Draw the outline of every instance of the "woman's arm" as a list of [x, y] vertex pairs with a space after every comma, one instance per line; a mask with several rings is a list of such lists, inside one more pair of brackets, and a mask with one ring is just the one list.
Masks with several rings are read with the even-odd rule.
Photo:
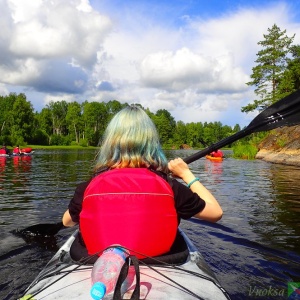
[[77, 223], [72, 220], [69, 210], [67, 209], [62, 218], [62, 223], [63, 221], [64, 226], [69, 227], [75, 226]]
[[90, 181], [86, 181], [88, 182], [83, 182], [79, 184], [76, 188], [73, 196], [69, 204], [68, 209], [64, 214], [62, 218], [63, 225], [67, 227], [71, 227], [79, 223], [79, 217], [82, 207], [82, 203], [84, 195], [85, 190], [88, 185]]
[[75, 226], [77, 223], [72, 221], [71, 215], [70, 214], [68, 209], [64, 214], [62, 220], [64, 226], [69, 227]]
[[[212, 222], [216, 222], [222, 218], [223, 212], [221, 207], [218, 202], [215, 198], [200, 182], [201, 181], [196, 180], [195, 182], [191, 184], [190, 188], [193, 192], [198, 194], [200, 198], [204, 200], [206, 204], [203, 210], [197, 213], [195, 217], [208, 221]], [[196, 178], [190, 170], [187, 164], [180, 158], [175, 159], [170, 161], [168, 165], [170, 171], [176, 176], [180, 178], [187, 184], [191, 182]]]

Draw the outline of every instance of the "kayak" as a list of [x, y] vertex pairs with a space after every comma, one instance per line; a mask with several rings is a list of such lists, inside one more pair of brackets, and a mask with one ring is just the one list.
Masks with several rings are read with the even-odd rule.
[[[140, 295], [139, 299], [152, 299], [150, 300], [163, 299], [181, 300], [190, 299], [210, 299], [217, 300], [230, 299], [229, 295], [221, 286], [212, 272], [209, 268], [200, 252], [196, 248], [189, 238], [180, 229], [180, 233], [186, 242], [188, 249], [188, 255], [186, 261], [178, 265], [171, 264], [157, 265], [144, 265], [140, 262]], [[71, 258], [69, 253], [70, 247], [75, 239], [78, 231], [75, 231], [72, 235], [53, 257], [28, 288], [21, 300], [30, 299], [38, 300], [57, 299], [92, 299], [90, 295], [91, 285], [91, 277], [92, 265], [74, 263]], [[130, 299], [135, 285], [134, 271], [133, 266], [130, 266], [126, 282], [122, 285], [123, 299]], [[112, 299], [113, 293], [105, 296], [103, 299]]]
[[35, 152], [33, 151], [29, 152], [25, 152], [17, 153], [12, 153], [11, 157], [12, 156], [30, 156]]
[[35, 152], [33, 151], [29, 152], [24, 152], [16, 154], [17, 153], [7, 154], [1, 154], [0, 152], [0, 157], [9, 157], [7, 158], [12, 157], [26, 156], [30, 156]]
[[29, 148], [24, 148], [20, 150], [22, 154], [23, 153], [31, 153], [32, 152], [32, 148], [28, 147]]
[[13, 156], [20, 156], [27, 155], [31, 155], [35, 152], [32, 150], [32, 148], [27, 147], [29, 148], [24, 148], [20, 150], [20, 153], [12, 153]]
[[31, 149], [33, 148], [26, 148], [21, 150], [21, 153], [4, 153], [4, 151], [0, 151], [0, 157], [6, 157], [23, 156], [30, 156], [35, 152]]
[[213, 161], [219, 162], [223, 161], [223, 157], [215, 157], [208, 155], [205, 156], [205, 157], [210, 160]]
[[0, 157], [9, 157], [11, 155], [4, 153], [0, 153]]
[[[140, 286], [140, 294], [139, 299], [152, 299], [150, 300], [163, 299], [181, 300], [190, 299], [209, 299], [218, 300], [230, 299], [228, 294], [218, 281], [215, 276], [206, 263], [202, 255], [191, 241], [180, 228], [179, 233], [183, 238], [187, 245], [187, 259], [179, 264], [148, 264], [144, 264], [142, 259], [139, 262]], [[69, 252], [70, 248], [78, 233], [77, 229], [63, 245], [27, 289], [24, 296], [19, 300], [32, 299], [36, 300], [59, 299], [92, 299], [90, 294], [91, 286], [91, 273], [93, 265], [75, 263], [70, 256]], [[136, 269], [130, 264], [128, 275], [121, 288], [123, 299], [131, 299], [132, 293], [136, 286]], [[105, 299], [113, 299], [113, 292], [102, 298]]]

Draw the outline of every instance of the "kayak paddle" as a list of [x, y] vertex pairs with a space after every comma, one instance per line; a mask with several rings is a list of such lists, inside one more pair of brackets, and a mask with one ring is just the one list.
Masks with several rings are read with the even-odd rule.
[[191, 163], [199, 159], [212, 152], [236, 141], [252, 133], [257, 132], [266, 131], [280, 127], [285, 126], [291, 126], [296, 125], [300, 123], [300, 89], [275, 103], [268, 107], [255, 117], [249, 125], [244, 129], [194, 154], [184, 159], [187, 164]]
[[[233, 135], [222, 140], [184, 159], [187, 164], [191, 163], [203, 157], [208, 154], [250, 134], [256, 132], [266, 131], [283, 126], [292, 126], [300, 123], [300, 89], [268, 107], [252, 120], [252, 122], [244, 129], [238, 132]], [[54, 224], [38, 224], [31, 226], [19, 231], [21, 233], [25, 234], [50, 235], [54, 235], [64, 228], [62, 222]]]
[[66, 228], [63, 224], [62, 222], [60, 222], [53, 224], [54, 223], [48, 224], [50, 223], [39, 224], [33, 225], [21, 230], [17, 230], [17, 233], [24, 235], [35, 235], [52, 236], [58, 233], [61, 229]]

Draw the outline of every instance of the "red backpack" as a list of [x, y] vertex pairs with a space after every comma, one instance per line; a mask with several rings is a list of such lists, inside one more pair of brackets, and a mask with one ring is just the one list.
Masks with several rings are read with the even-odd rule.
[[126, 168], [122, 169], [116, 169], [107, 171], [95, 177], [90, 183], [85, 191], [82, 209], [80, 216], [80, 227], [81, 233], [89, 254], [93, 254], [115, 244], [123, 246], [131, 250], [131, 254], [136, 255], [139, 259], [148, 256], [157, 256], [165, 253], [169, 251], [175, 239], [178, 225], [177, 214], [175, 208], [173, 191], [168, 182], [153, 172], [145, 168]]

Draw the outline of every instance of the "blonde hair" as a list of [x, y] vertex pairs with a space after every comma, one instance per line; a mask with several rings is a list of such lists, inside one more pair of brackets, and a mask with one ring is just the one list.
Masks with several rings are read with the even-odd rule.
[[116, 168], [132, 168], [151, 167], [157, 170], [167, 172], [168, 170], [168, 162], [161, 148], [158, 132], [153, 122], [143, 109], [134, 105], [126, 107], [116, 114], [107, 126], [98, 156], [95, 171], [96, 171], [103, 167]]

